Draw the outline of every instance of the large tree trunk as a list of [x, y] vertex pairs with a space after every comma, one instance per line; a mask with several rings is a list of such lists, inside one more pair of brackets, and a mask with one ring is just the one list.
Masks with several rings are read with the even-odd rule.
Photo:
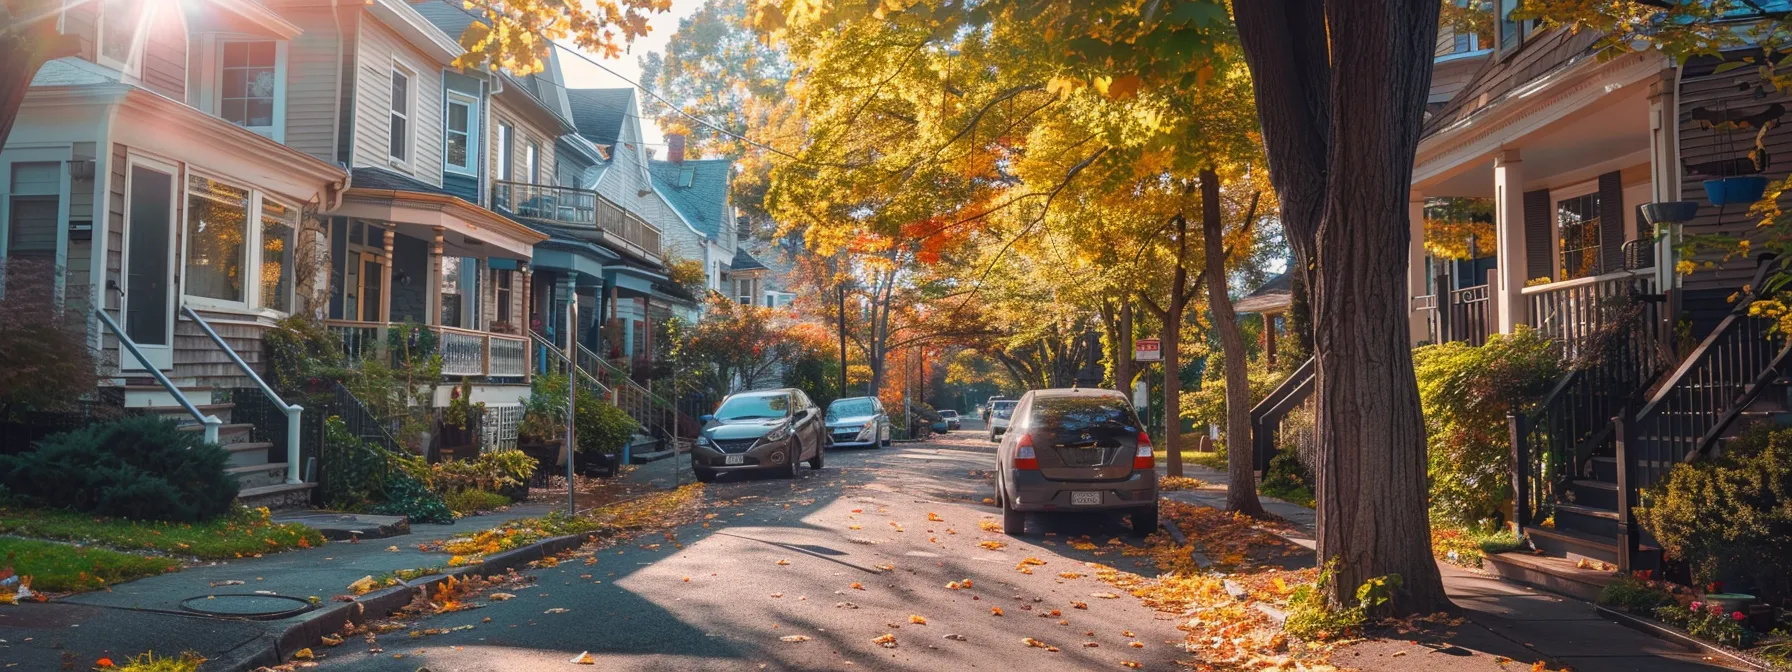
[[50, 60], [79, 53], [79, 43], [73, 36], [64, 36], [57, 32], [57, 17], [63, 3], [58, 0], [6, 0], [0, 3], [0, 62], [5, 64], [0, 70], [0, 148], [5, 145], [32, 80], [43, 64]]
[[1181, 392], [1180, 331], [1188, 299], [1186, 260], [1188, 227], [1186, 218], [1179, 214], [1174, 218], [1178, 228], [1176, 266], [1172, 276], [1168, 305], [1161, 309], [1155, 309], [1162, 323], [1161, 354], [1164, 376], [1163, 392], [1164, 398], [1164, 443], [1166, 452], [1166, 473], [1170, 476], [1184, 476], [1184, 471], [1181, 450], [1180, 396]]
[[1200, 174], [1203, 209], [1203, 241], [1205, 253], [1205, 271], [1209, 306], [1215, 329], [1218, 333], [1224, 362], [1226, 417], [1225, 437], [1228, 456], [1228, 477], [1227, 510], [1262, 518], [1265, 513], [1258, 498], [1253, 453], [1252, 429], [1250, 419], [1251, 395], [1249, 384], [1246, 346], [1228, 290], [1226, 273], [1224, 227], [1221, 214], [1219, 178], [1213, 169], [1203, 169]]
[[1384, 613], [1432, 612], [1451, 608], [1429, 547], [1424, 432], [1405, 329], [1404, 272], [1408, 236], [1404, 213], [1430, 75], [1439, 6], [1436, 0], [1258, 0], [1233, 4], [1238, 31], [1253, 78], [1272, 178], [1283, 204], [1284, 223], [1311, 292], [1316, 359], [1318, 547], [1321, 562], [1335, 563], [1330, 598], [1337, 604], [1350, 603], [1359, 584], [1378, 575], [1400, 574], [1405, 582]]

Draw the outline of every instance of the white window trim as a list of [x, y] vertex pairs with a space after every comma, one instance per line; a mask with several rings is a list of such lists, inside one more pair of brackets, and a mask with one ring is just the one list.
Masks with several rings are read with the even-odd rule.
[[142, 55], [146, 40], [147, 28], [154, 13], [158, 11], [159, 5], [146, 3], [139, 11], [137, 28], [133, 35], [127, 58], [123, 63], [107, 56], [105, 52], [105, 31], [106, 14], [103, 3], [95, 3], [94, 50], [95, 62], [103, 66], [119, 70], [125, 77], [127, 82], [134, 83], [141, 78]]
[[[417, 136], [417, 104], [418, 97], [417, 88], [418, 82], [417, 71], [394, 58], [391, 63], [390, 74], [401, 75], [407, 79], [405, 112], [402, 116], [405, 120], [405, 131], [404, 146], [406, 156], [402, 158], [390, 155], [390, 125], [391, 117], [396, 111], [390, 99], [388, 106], [388, 163], [409, 173], [414, 163], [417, 149], [415, 140]], [[389, 79], [387, 86], [389, 93], [392, 83]]]
[[[178, 244], [179, 299], [185, 304], [197, 308], [282, 319], [291, 313], [260, 305], [261, 287], [262, 218], [264, 201], [271, 200], [299, 211], [298, 207], [276, 198], [267, 196], [262, 190], [241, 184], [189, 166], [179, 189], [179, 240]], [[188, 236], [189, 217], [190, 181], [191, 177], [199, 177], [248, 191], [249, 197], [245, 222], [243, 264], [241, 271], [244, 277], [242, 302], [190, 295], [186, 292]], [[296, 255], [296, 239], [302, 228], [302, 221], [294, 222], [294, 244], [289, 246], [290, 253]], [[288, 304], [296, 307], [296, 286], [289, 288]], [[288, 258], [287, 264], [296, 264], [296, 259]]]
[[265, 127], [242, 126], [246, 129], [284, 144], [286, 126], [289, 41], [243, 36], [221, 36], [205, 35], [201, 40], [200, 52], [202, 60], [199, 66], [199, 101], [198, 108], [215, 117], [222, 117], [222, 85], [223, 53], [227, 42], [275, 42], [275, 91], [274, 95], [272, 125]]
[[[59, 304], [64, 300], [68, 247], [68, 224], [71, 206], [72, 178], [68, 169], [71, 159], [71, 148], [66, 146], [39, 148], [17, 148], [8, 150], [0, 164], [0, 261], [6, 258], [10, 244], [12, 207], [11, 200], [14, 195], [58, 196], [58, 221], [55, 259], [59, 270], [56, 274], [53, 300]], [[11, 190], [14, 165], [19, 163], [56, 163], [59, 168], [58, 192], [53, 193], [14, 194]], [[0, 293], [4, 288], [4, 283], [0, 283]]]
[[525, 143], [523, 159], [525, 172], [528, 173], [527, 178], [528, 184], [540, 184], [540, 174], [542, 165], [541, 156], [541, 147], [539, 141], [531, 139]]
[[498, 163], [495, 178], [500, 180], [515, 181], [514, 161], [515, 161], [514, 151], [515, 125], [504, 121], [499, 121], [494, 126], [497, 148], [494, 153]]
[[[480, 157], [479, 149], [480, 123], [480, 108], [477, 97], [459, 91], [449, 90], [446, 95], [443, 110], [443, 168], [445, 172], [468, 176], [477, 177]], [[451, 133], [448, 122], [449, 108], [455, 104], [462, 104], [468, 107], [467, 124], [467, 163], [464, 167], [449, 163], [447, 137]]]

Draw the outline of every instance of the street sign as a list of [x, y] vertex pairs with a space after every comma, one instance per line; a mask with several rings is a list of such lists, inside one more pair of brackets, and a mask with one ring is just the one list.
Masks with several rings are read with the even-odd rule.
[[1135, 340], [1135, 352], [1134, 357], [1135, 361], [1144, 362], [1150, 362], [1161, 361], [1160, 340], [1155, 338], [1148, 338]]

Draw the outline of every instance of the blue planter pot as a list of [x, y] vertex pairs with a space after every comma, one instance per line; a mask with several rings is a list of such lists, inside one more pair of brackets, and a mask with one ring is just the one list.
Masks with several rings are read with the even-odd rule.
[[1752, 204], [1763, 196], [1767, 183], [1767, 177], [1756, 175], [1724, 178], [1704, 181], [1704, 188], [1711, 203], [1719, 206], [1733, 204]]

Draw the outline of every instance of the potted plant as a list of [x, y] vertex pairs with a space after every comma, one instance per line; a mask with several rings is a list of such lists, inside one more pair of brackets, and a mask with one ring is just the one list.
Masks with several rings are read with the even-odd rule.
[[559, 374], [539, 374], [532, 379], [530, 396], [524, 402], [524, 415], [518, 429], [518, 449], [537, 461], [536, 472], [556, 464], [564, 440], [566, 424], [565, 417], [569, 382], [567, 376]]
[[452, 389], [449, 403], [442, 413], [439, 447], [439, 459], [451, 459], [457, 456], [469, 456], [478, 452], [481, 423], [485, 410], [484, 402], [471, 402], [471, 379], [464, 376], [461, 385]]
[[1766, 177], [1761, 175], [1744, 175], [1705, 180], [1703, 184], [1708, 199], [1713, 205], [1751, 204], [1761, 199], [1764, 194], [1768, 181]]
[[576, 465], [580, 473], [614, 475], [619, 464], [618, 455], [640, 429], [640, 425], [624, 411], [604, 401], [594, 393], [580, 389], [575, 413]]

